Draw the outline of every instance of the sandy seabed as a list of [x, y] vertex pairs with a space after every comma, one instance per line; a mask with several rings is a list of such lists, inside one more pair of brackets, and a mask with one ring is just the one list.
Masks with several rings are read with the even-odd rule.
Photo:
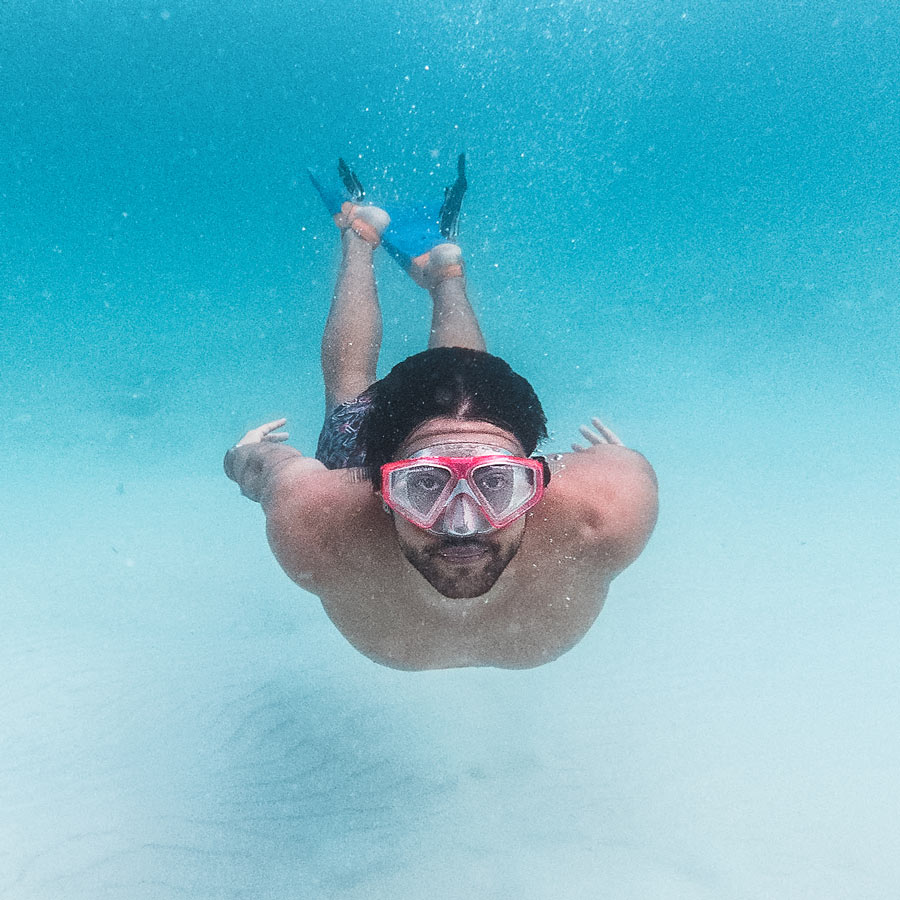
[[47, 449], [15, 455], [5, 491], [13, 514], [1, 550], [6, 623], [0, 643], [0, 896], [17, 900], [176, 898], [468, 898], [716, 898], [887, 898], [900, 880], [900, 777], [896, 585], [896, 481], [881, 484], [854, 464], [854, 447], [832, 452], [800, 478], [796, 460], [817, 441], [808, 433], [781, 459], [747, 463], [757, 448], [711, 444], [712, 424], [672, 447], [661, 422], [644, 431], [662, 483], [663, 514], [643, 559], [616, 581], [597, 626], [576, 649], [547, 667], [521, 672], [466, 670], [412, 674], [380, 668], [343, 643], [313, 599], [286, 580], [267, 551], [260, 512], [217, 472], [220, 449], [213, 441], [196, 452], [206, 471], [77, 469], [77, 447], [42, 466]]

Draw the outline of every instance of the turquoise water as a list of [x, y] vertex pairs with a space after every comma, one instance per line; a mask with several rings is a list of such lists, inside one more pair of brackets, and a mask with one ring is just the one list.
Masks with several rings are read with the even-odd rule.
[[[7, 3], [2, 35], [0, 412], [6, 523], [0, 549], [0, 897], [30, 900], [117, 898], [432, 898], [436, 900], [894, 898], [900, 879], [898, 645], [900, 234], [900, 13], [886, 2], [401, 4], [150, 3], [122, 2]], [[474, 300], [491, 347], [531, 380], [546, 404], [555, 448], [565, 448], [585, 419], [598, 414], [654, 463], [661, 483], [661, 522], [643, 557], [616, 581], [594, 631], [560, 661], [536, 670], [399, 673], [370, 664], [337, 635], [314, 600], [284, 578], [267, 549], [260, 514], [220, 472], [223, 451], [250, 426], [286, 414], [294, 445], [311, 453], [322, 418], [318, 349], [337, 259], [335, 234], [303, 172], [343, 154], [376, 191], [412, 193], [451, 181], [456, 152], [465, 150], [471, 178], [461, 229]], [[378, 267], [386, 329], [382, 370], [425, 344], [428, 307], [386, 259]]]

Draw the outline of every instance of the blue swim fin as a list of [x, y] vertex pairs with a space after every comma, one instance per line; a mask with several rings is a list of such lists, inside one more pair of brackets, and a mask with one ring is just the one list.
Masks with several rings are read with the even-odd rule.
[[[465, 172], [465, 155], [460, 153], [457, 163], [457, 177], [453, 184], [445, 189], [443, 199], [427, 200], [421, 202], [376, 204], [387, 212], [391, 220], [382, 237], [382, 244], [407, 272], [412, 268], [416, 259], [426, 254], [438, 244], [456, 241], [461, 203], [467, 187]], [[309, 176], [328, 211], [334, 217], [340, 213], [344, 202], [361, 203], [366, 196], [361, 182], [342, 158], [336, 174], [310, 169]]]
[[307, 172], [313, 185], [316, 189], [328, 212], [333, 217], [341, 213], [343, 203], [348, 201], [359, 204], [365, 197], [365, 192], [360, 181], [342, 158], [338, 160], [337, 174], [320, 169], [307, 168]]

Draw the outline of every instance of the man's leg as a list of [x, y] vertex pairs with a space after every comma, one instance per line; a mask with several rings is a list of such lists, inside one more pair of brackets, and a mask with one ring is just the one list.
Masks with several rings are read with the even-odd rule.
[[433, 302], [433, 316], [429, 344], [429, 348], [452, 346], [485, 351], [485, 341], [475, 314], [467, 297], [465, 278], [463, 272], [461, 251], [456, 244], [443, 244], [431, 249], [425, 275], [425, 282]]
[[[326, 414], [340, 404], [354, 399], [375, 381], [382, 334], [382, 323], [373, 267], [373, 256], [380, 234], [388, 222], [386, 214], [374, 207], [356, 207], [353, 212], [358, 226], [341, 228], [342, 258], [340, 270], [323, 336], [321, 356], [325, 388]], [[358, 230], [363, 231], [366, 237], [361, 236]]]

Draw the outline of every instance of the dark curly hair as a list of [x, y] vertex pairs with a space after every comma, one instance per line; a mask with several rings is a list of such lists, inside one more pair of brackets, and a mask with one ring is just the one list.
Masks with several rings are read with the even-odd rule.
[[415, 354], [397, 365], [372, 388], [373, 398], [359, 430], [357, 446], [364, 452], [369, 478], [377, 491], [381, 487], [381, 465], [392, 460], [405, 439], [422, 423], [436, 417], [449, 417], [488, 422], [512, 433], [530, 456], [540, 441], [547, 437], [546, 418], [540, 402], [529, 382], [514, 372], [504, 360], [482, 351], [455, 347], [439, 347]]

